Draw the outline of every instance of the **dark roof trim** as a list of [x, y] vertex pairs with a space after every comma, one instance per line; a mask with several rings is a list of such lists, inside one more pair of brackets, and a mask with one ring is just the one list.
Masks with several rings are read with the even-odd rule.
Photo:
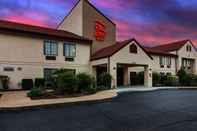
[[99, 10], [92, 4], [87, 0], [83, 0], [86, 2], [92, 7], [100, 14], [104, 17], [110, 22], [114, 25], [116, 26], [116, 24], [109, 18], [103, 13]]
[[[116, 24], [110, 19], [105, 15], [103, 14], [105, 13], [103, 13], [99, 10], [92, 4], [87, 0], [83, 0], [86, 2], [92, 7], [100, 14], [104, 17], [111, 23], [116, 26]], [[82, 0], [79, 0], [69, 12], [57, 26], [56, 28], [59, 28], [60, 26], [72, 12], [80, 2]]]
[[154, 52], [148, 51], [148, 53], [152, 55], [165, 56], [178, 57], [177, 55], [164, 53]]
[[133, 41], [135, 41], [142, 50], [149, 56], [152, 61], [153, 59], [153, 58], [145, 49], [136, 39], [133, 39]]
[[12, 22], [11, 22], [0, 20], [0, 32], [5, 34], [16, 35], [32, 37], [36, 38], [49, 39], [61, 40], [62, 41], [77, 42], [87, 44], [92, 44], [92, 40], [90, 40], [88, 39], [77, 35], [66, 31], [53, 29], [49, 28], [42, 27], [29, 25]]
[[[96, 60], [97, 60], [110, 57], [112, 56], [123, 48], [127, 45], [134, 41], [147, 55], [152, 61], [153, 59], [153, 57], [145, 50], [143, 46], [141, 46], [137, 40], [133, 38], [134, 39], [131, 39], [124, 41], [126, 43], [124, 44], [118, 48], [110, 54], [109, 55], [96, 58], [91, 58], [91, 61]], [[109, 46], [107, 47], [106, 47], [102, 49], [101, 50], [111, 47]]]

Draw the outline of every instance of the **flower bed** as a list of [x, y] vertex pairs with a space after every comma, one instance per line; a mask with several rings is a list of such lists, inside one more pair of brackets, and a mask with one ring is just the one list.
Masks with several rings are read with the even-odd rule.
[[52, 99], [65, 98], [79, 97], [87, 95], [95, 94], [97, 92], [88, 92], [84, 93], [86, 92], [81, 93], [67, 94], [58, 94], [53, 91], [47, 91], [43, 93], [41, 94], [43, 95], [37, 96], [29, 96], [31, 99], [32, 100], [49, 99]]

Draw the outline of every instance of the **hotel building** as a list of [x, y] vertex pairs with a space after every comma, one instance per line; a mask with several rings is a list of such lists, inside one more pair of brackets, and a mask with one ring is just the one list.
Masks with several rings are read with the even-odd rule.
[[152, 87], [152, 72], [175, 74], [182, 67], [183, 67], [193, 74], [197, 74], [196, 51], [195, 47], [190, 40], [179, 41], [150, 48], [144, 47], [135, 39], [133, 38], [119, 42], [116, 41], [116, 24], [97, 9], [92, 4], [86, 0], [79, 0], [79, 1], [70, 12], [55, 29], [41, 27], [22, 24], [5, 21], [0, 21], [0, 75], [5, 75], [10, 77], [10, 83], [9, 87], [12, 89], [21, 89], [21, 80], [25, 79], [46, 78], [50, 76], [54, 70], [63, 68], [76, 73], [85, 72], [90, 74], [97, 78], [103, 72], [107, 72], [111, 74], [113, 78], [112, 83], [112, 88], [115, 88], [119, 86], [125, 86], [132, 85], [132, 76], [135, 72], [144, 71], [144, 85], [147, 87]]

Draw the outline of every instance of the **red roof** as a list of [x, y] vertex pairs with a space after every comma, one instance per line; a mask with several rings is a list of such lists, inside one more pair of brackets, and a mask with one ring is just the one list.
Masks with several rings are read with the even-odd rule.
[[127, 45], [133, 41], [135, 41], [135, 43], [139, 45], [151, 59], [153, 59], [140, 44], [134, 39], [128, 39], [130, 40], [126, 40], [121, 42], [117, 42], [117, 43], [107, 47], [101, 49], [96, 52], [92, 55], [91, 60], [96, 60], [112, 56], [114, 54]]
[[146, 51], [150, 54], [155, 55], [168, 56], [176, 57], [178, 56], [167, 52], [166, 52], [159, 50], [148, 47], [144, 47]]
[[189, 41], [191, 40], [182, 40], [184, 41], [179, 41], [171, 43], [166, 44], [153, 47], [152, 48], [152, 49], [161, 51], [166, 52], [174, 51], [178, 50], [183, 46]]
[[11, 22], [0, 20], [0, 32], [5, 33], [13, 33], [23, 35], [27, 35], [32, 37], [33, 36], [41, 37], [41, 36], [49, 38], [55, 38], [64, 40], [73, 41], [85, 42], [89, 44], [90, 43], [92, 43], [92, 41], [88, 39], [77, 35], [67, 31], [59, 30], [48, 28], [36, 26], [29, 25], [23, 24], [12, 22]]

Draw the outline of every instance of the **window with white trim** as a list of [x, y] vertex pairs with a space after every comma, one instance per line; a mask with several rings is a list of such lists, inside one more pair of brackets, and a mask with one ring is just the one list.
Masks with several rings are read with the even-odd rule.
[[57, 56], [58, 54], [58, 43], [55, 41], [49, 40], [45, 40], [44, 43], [44, 55], [47, 56]]
[[74, 59], [76, 56], [76, 44], [72, 43], [64, 43], [64, 52], [63, 50], [64, 54], [63, 55], [65, 56], [65, 60], [68, 61], [74, 61]]

